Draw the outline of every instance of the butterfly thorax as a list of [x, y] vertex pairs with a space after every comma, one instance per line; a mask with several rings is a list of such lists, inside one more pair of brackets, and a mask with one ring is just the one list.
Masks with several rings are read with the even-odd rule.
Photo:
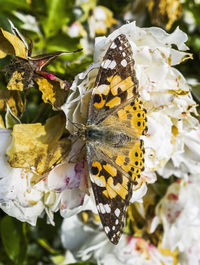
[[114, 128], [99, 127], [94, 125], [95, 126], [90, 126], [86, 127], [85, 132], [85, 140], [88, 142], [95, 144], [102, 144], [107, 145], [118, 148], [129, 145], [134, 139], [129, 135], [125, 132], [117, 128], [112, 129]]

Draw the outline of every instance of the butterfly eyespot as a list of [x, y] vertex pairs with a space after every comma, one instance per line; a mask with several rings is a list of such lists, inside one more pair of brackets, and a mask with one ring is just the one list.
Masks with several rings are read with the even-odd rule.
[[137, 126], [140, 127], [141, 126], [141, 122], [137, 122]]
[[130, 171], [128, 172], [129, 176], [132, 176], [132, 172]]

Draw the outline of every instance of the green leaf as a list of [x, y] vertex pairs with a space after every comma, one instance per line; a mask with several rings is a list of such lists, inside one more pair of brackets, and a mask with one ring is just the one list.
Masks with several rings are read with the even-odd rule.
[[[53, 37], [48, 40], [46, 49], [48, 49], [50, 51], [65, 51], [70, 52], [76, 50], [77, 48], [81, 48], [79, 42], [80, 41], [79, 38], [70, 38], [68, 35], [61, 33]], [[74, 54], [77, 55], [79, 55], [79, 53]], [[70, 55], [65, 55], [68, 56]]]
[[192, 87], [192, 94], [195, 99], [199, 104], [200, 100], [200, 84], [198, 84], [193, 86]]
[[2, 244], [1, 242], [0, 249], [0, 265], [15, 265], [9, 258], [7, 254], [5, 252], [4, 247], [3, 249]]
[[40, 238], [39, 237], [38, 242], [39, 244], [49, 252], [52, 254], [58, 254], [58, 251], [52, 248], [48, 242], [47, 240]]
[[2, 243], [6, 253], [12, 262], [13, 261], [16, 265], [20, 265], [23, 264], [24, 260], [25, 260], [27, 247], [26, 233], [25, 229], [26, 225], [24, 222], [24, 224], [9, 216], [5, 216], [2, 220], [0, 224], [1, 234]]
[[0, 70], [6, 69], [4, 68], [9, 65], [12, 59], [12, 56], [9, 56], [9, 55], [1, 59], [0, 60]]
[[0, 20], [0, 27], [9, 32], [13, 34], [13, 31], [10, 23], [8, 19], [9, 18], [3, 17], [1, 15]]
[[7, 109], [5, 117], [6, 127], [8, 129], [12, 129], [15, 124], [17, 124], [21, 123], [19, 119], [13, 114], [9, 106], [7, 104]]
[[1, 12], [5, 10], [8, 11], [22, 9], [29, 9], [28, 1], [24, 0], [16, 0], [18, 1], [14, 0], [0, 0]]
[[68, 23], [73, 16], [72, 9], [73, 6], [75, 1], [63, 0], [64, 1], [56, 0], [46, 0], [47, 16], [42, 22], [41, 20], [43, 27], [43, 29], [47, 38], [48, 38], [54, 35], [60, 30], [63, 25]]
[[54, 264], [59, 265], [63, 265], [64, 259], [65, 261], [65, 256], [63, 255], [55, 255], [57, 256], [52, 256], [51, 259], [53, 263]]

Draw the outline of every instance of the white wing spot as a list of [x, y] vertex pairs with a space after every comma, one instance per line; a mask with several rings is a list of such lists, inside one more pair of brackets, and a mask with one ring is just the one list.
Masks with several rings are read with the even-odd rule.
[[114, 68], [116, 65], [116, 61], [112, 60], [114, 61], [112, 61], [108, 59], [104, 61], [103, 61], [101, 65], [104, 69], [109, 69], [107, 68], [113, 69], [114, 69]]
[[114, 226], [113, 225], [112, 230], [115, 230], [116, 227]]
[[124, 58], [121, 62], [121, 65], [125, 67], [127, 66], [127, 62]]
[[110, 231], [110, 228], [107, 226], [105, 226], [104, 229], [107, 235]]
[[94, 89], [94, 93], [97, 93], [108, 94], [109, 90], [109, 86], [104, 84], [101, 85]]
[[107, 69], [111, 62], [112, 61], [108, 59], [104, 61], [103, 61], [101, 65], [103, 68]]
[[118, 225], [119, 221], [120, 220], [116, 219], [115, 224]]
[[126, 53], [124, 52], [122, 54], [124, 58], [126, 55]]
[[120, 209], [118, 207], [115, 211], [115, 214], [118, 218], [120, 214]]
[[119, 46], [119, 50], [122, 50], [122, 46]]
[[112, 49], [114, 49], [118, 46], [113, 42], [110, 47]]
[[102, 203], [99, 204], [100, 212], [103, 214], [107, 213], [106, 212], [104, 207]]
[[113, 60], [109, 66], [110, 69], [114, 69], [114, 68], [116, 65], [116, 61]]
[[107, 213], [110, 213], [111, 211], [111, 209], [109, 205], [107, 203], [106, 205], [105, 203], [104, 208]]
[[90, 177], [91, 181], [97, 185], [97, 186], [101, 187], [105, 187], [105, 181], [96, 176], [91, 174]]

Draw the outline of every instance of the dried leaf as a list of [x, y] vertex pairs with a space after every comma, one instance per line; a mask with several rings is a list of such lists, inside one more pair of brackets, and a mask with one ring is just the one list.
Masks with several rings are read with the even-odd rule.
[[21, 73], [17, 71], [15, 71], [12, 76], [7, 86], [7, 89], [10, 90], [14, 90], [23, 91], [23, 86], [24, 88], [23, 81], [23, 77], [24, 73], [25, 72]]
[[22, 58], [27, 59], [27, 50], [25, 45], [16, 35], [12, 34], [11, 33], [0, 28], [0, 58], [4, 58], [7, 55], [14, 55]]
[[[80, 49], [72, 52], [64, 52], [62, 51], [45, 54], [33, 57], [28, 57], [28, 60], [24, 60], [23, 58], [15, 58], [7, 68], [7, 71], [10, 76], [10, 80], [7, 86], [8, 90], [18, 90], [20, 91], [28, 89], [29, 87], [34, 85], [33, 81], [37, 81], [35, 80], [40, 76], [45, 78], [49, 80], [49, 82], [55, 82], [56, 86], [59, 85], [61, 89], [67, 89], [69, 88], [69, 84], [65, 81], [62, 80], [58, 78], [54, 75], [47, 72], [42, 71], [44, 67], [48, 65], [49, 63], [60, 55], [64, 54], [68, 54], [78, 52], [82, 49]], [[62, 92], [62, 96], [63, 94], [65, 92]]]
[[15, 116], [19, 116], [23, 111], [23, 102], [19, 92], [17, 91], [0, 90], [0, 110], [6, 111], [7, 109], [7, 104], [11, 110], [11, 111]]
[[7, 86], [8, 89], [11, 90], [17, 90], [21, 91], [26, 90], [31, 86], [33, 86], [33, 82], [32, 80], [34, 72], [34, 70], [32, 66], [28, 61], [21, 58], [15, 58], [7, 68], [7, 71], [10, 76], [10, 80]]
[[148, 4], [148, 11], [149, 11], [152, 23], [158, 26], [164, 27], [167, 30], [169, 30], [174, 22], [181, 17], [182, 13], [181, 3], [180, 0], [150, 0]]
[[56, 82], [52, 82], [44, 78], [40, 77], [36, 78], [35, 79], [35, 80], [39, 87], [39, 89], [42, 93], [42, 98], [45, 103], [50, 103], [56, 109], [57, 109], [65, 103], [67, 95], [66, 90], [61, 89], [60, 84], [61, 83]]
[[52, 167], [60, 163], [69, 152], [71, 147], [71, 143], [69, 139], [65, 138], [60, 139], [64, 132], [65, 128], [65, 119], [62, 115], [57, 115], [49, 119], [48, 119], [45, 125], [39, 123], [33, 124], [19, 124], [14, 126], [12, 134], [13, 138], [11, 146], [7, 153], [9, 157], [9, 162], [12, 167], [21, 168], [32, 169], [41, 175], [49, 171]]

